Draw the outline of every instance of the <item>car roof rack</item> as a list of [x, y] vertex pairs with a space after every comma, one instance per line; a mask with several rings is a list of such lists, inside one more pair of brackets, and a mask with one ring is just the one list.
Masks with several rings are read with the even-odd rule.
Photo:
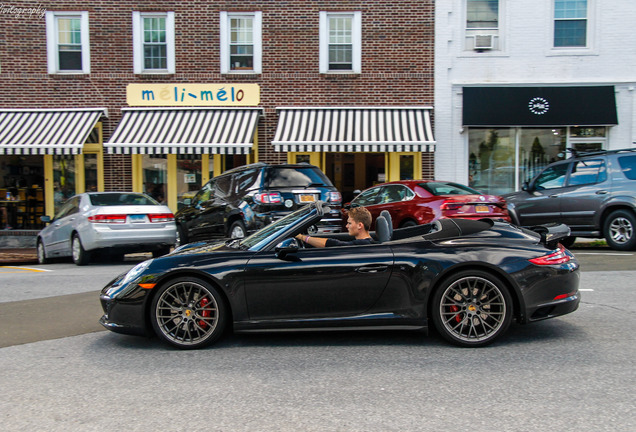
[[602, 150], [582, 151], [572, 148], [566, 148], [571, 154], [570, 158], [582, 157], [598, 155], [613, 154], [625, 152], [636, 152], [636, 148], [631, 148], [611, 150]]

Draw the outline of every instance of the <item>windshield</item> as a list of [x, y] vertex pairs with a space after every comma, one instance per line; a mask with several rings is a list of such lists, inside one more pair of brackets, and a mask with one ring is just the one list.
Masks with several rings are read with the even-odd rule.
[[92, 206], [107, 206], [130, 205], [159, 205], [155, 200], [143, 194], [125, 193], [102, 193], [98, 194], [93, 194], [89, 195]]
[[263, 228], [240, 242], [241, 249], [259, 250], [280, 234], [280, 233], [308, 216], [316, 208], [312, 205], [308, 205]]
[[272, 188], [289, 187], [332, 186], [332, 184], [328, 178], [317, 168], [308, 166], [309, 167], [270, 168], [268, 175], [269, 187]]

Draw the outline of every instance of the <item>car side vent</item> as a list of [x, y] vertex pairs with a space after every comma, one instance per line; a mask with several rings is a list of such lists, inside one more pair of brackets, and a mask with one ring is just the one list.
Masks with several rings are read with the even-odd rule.
[[493, 49], [493, 39], [494, 39], [492, 35], [475, 35], [474, 38], [474, 49], [477, 50], [489, 50]]

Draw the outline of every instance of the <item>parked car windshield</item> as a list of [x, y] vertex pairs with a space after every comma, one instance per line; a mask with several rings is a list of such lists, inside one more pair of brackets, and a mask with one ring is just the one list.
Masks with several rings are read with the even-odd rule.
[[142, 194], [124, 193], [104, 193], [100, 194], [89, 195], [92, 206], [106, 206], [129, 205], [159, 205], [158, 202], [147, 196]]
[[329, 179], [319, 170], [313, 167], [273, 167], [269, 169], [268, 176], [269, 188], [281, 187], [300, 187], [323, 186], [333, 186]]
[[441, 182], [428, 182], [426, 183], [420, 183], [419, 186], [435, 196], [444, 195], [481, 195], [481, 192], [478, 191], [467, 186], [455, 183]]

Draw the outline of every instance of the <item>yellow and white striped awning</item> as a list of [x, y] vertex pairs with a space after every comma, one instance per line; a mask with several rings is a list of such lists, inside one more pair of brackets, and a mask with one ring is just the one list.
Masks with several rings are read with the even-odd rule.
[[80, 109], [0, 109], [0, 154], [80, 154], [87, 138], [102, 115], [107, 116], [107, 108], [84, 108]]
[[432, 107], [283, 107], [278, 109], [279, 119], [275, 137], [272, 143], [277, 151], [297, 152], [301, 151], [352, 152], [384, 152], [388, 151], [405, 152], [427, 152], [434, 151], [435, 142], [433, 136], [430, 116]]
[[264, 111], [260, 108], [122, 108], [123, 117], [110, 139], [105, 145], [109, 153], [128, 154], [248, 154], [252, 148], [255, 130]]

